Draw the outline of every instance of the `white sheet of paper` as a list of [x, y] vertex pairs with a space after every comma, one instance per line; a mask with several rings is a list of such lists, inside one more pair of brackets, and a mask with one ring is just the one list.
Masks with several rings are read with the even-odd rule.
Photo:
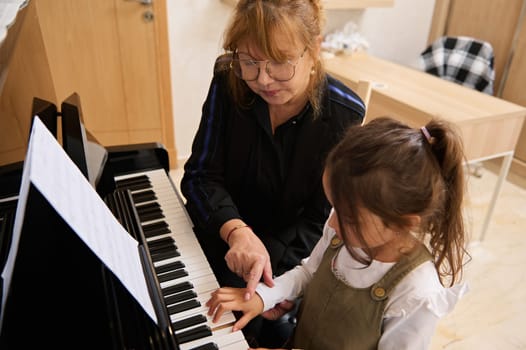
[[[15, 220], [13, 238], [14, 246], [17, 246], [23, 217], [18, 213], [23, 213], [30, 182], [34, 185], [72, 229], [100, 259], [117, 277], [140, 304], [148, 315], [157, 323], [157, 319], [148, 290], [143, 271], [138, 249], [138, 244], [126, 231], [116, 219], [94, 189], [40, 120], [35, 118], [33, 125], [24, 168], [23, 178]], [[16, 249], [10, 249], [10, 254], [2, 276], [6, 276], [9, 280], [15, 259]], [[6, 286], [10, 282], [6, 278]]]

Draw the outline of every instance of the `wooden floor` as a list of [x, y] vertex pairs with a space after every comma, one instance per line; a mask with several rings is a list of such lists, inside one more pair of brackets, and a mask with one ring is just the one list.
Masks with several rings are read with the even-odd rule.
[[[445, 349], [462, 350], [526, 349], [526, 334], [524, 326], [526, 322], [526, 179], [509, 174], [510, 181], [505, 182], [489, 227], [483, 242], [473, 242], [469, 248], [473, 259], [466, 267], [465, 279], [469, 283], [470, 291], [460, 302], [452, 313], [441, 320], [432, 344], [431, 350]], [[480, 230], [485, 211], [490, 199], [497, 176], [487, 169], [482, 169], [482, 177], [478, 178], [471, 176], [469, 180], [469, 196], [466, 207], [466, 218], [476, 237]]]

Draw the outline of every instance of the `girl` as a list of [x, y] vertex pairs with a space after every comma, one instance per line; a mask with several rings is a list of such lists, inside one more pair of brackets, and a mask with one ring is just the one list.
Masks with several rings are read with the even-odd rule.
[[299, 265], [276, 279], [274, 288], [259, 284], [254, 297], [247, 302], [243, 296], [243, 289], [222, 288], [213, 293], [208, 303], [209, 313], [217, 319], [227, 310], [243, 311], [243, 315], [234, 326], [235, 330], [241, 328], [252, 318], [265, 311], [267, 316], [275, 317], [284, 301], [303, 297], [298, 315], [298, 323], [290, 343], [294, 348], [309, 349], [423, 349], [428, 347], [439, 318], [451, 310], [465, 290], [465, 285], [456, 283], [461, 279], [465, 242], [462, 212], [462, 200], [464, 191], [463, 154], [460, 138], [449, 125], [442, 121], [434, 120], [421, 129], [413, 129], [391, 118], [378, 118], [361, 127], [351, 127], [342, 141], [332, 150], [327, 159], [323, 179], [324, 190], [333, 208], [324, 228], [323, 235], [310, 256]]

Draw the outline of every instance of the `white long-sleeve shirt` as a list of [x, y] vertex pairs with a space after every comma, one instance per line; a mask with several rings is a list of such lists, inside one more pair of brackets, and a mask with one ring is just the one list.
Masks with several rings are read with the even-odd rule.
[[[378, 345], [379, 350], [404, 349], [408, 350], [427, 349], [436, 327], [438, 320], [453, 309], [459, 299], [467, 290], [467, 284], [458, 284], [450, 288], [446, 288], [441, 285], [434, 265], [431, 261], [427, 261], [413, 270], [399, 282], [388, 299], [384, 315], [382, 335]], [[256, 290], [263, 300], [265, 311], [284, 300], [294, 300], [301, 296], [321, 262], [324, 253], [335, 234], [335, 230], [325, 224], [323, 235], [309, 257], [303, 260], [301, 264], [275, 279], [275, 286], [270, 288], [260, 282]], [[336, 261], [335, 270], [345, 278], [341, 279], [347, 284], [356, 288], [368, 288], [378, 281], [395, 263], [386, 263], [375, 260], [367, 267], [354, 259], [346, 249], [340, 249]]]

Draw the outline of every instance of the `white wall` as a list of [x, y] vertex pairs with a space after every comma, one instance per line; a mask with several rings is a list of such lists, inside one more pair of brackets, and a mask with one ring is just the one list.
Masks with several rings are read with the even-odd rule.
[[360, 28], [369, 42], [370, 46], [369, 53], [405, 65], [414, 66], [420, 54], [426, 47], [435, 1], [433, 0], [395, 0], [395, 6], [391, 8], [368, 9], [364, 14]]
[[176, 148], [180, 159], [186, 158], [190, 155], [192, 141], [198, 126], [201, 114], [201, 107], [206, 95], [211, 80], [214, 61], [218, 54], [222, 52], [221, 45], [223, 28], [226, 26], [232, 7], [223, 3], [219, 0], [167, 0], [169, 36], [170, 44], [173, 108]]
[[[170, 45], [173, 105], [173, 109], [176, 146], [180, 160], [190, 155], [192, 141], [198, 126], [201, 114], [201, 106], [206, 96], [211, 78], [213, 63], [217, 55], [222, 52], [221, 47], [222, 34], [232, 8], [219, 0], [167, 0]], [[357, 23], [360, 30], [369, 43], [369, 53], [387, 59], [409, 66], [415, 66], [419, 55], [426, 45], [435, 0], [395, 0], [395, 6], [390, 8], [373, 8], [362, 10], [328, 11], [327, 18], [326, 32], [341, 29], [349, 20]]]

